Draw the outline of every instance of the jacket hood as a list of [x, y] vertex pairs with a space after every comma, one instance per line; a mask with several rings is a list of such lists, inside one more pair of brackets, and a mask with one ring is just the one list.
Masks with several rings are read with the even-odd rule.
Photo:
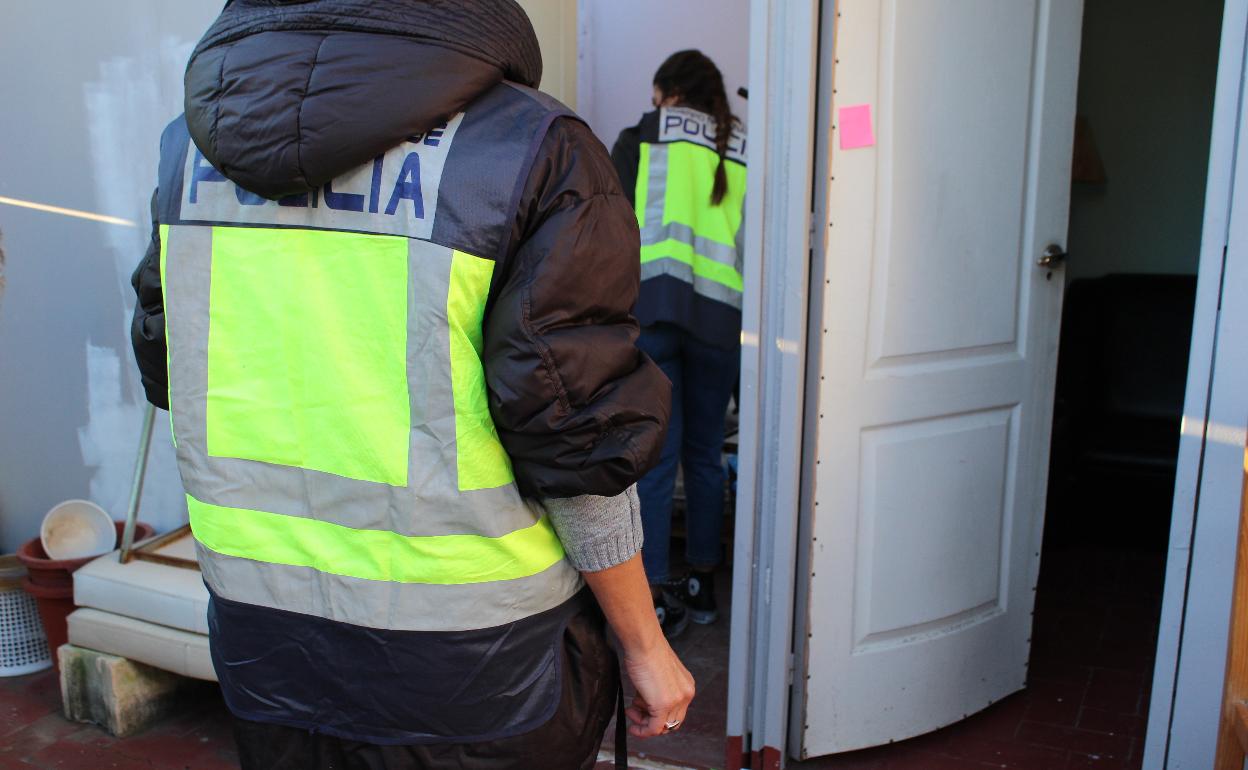
[[192, 139], [208, 161], [243, 188], [271, 198], [307, 191], [351, 170], [413, 135], [436, 127], [505, 78], [535, 88], [541, 79], [542, 62], [536, 36], [528, 17], [514, 0], [230, 0], [192, 53], [185, 76], [185, 115]]

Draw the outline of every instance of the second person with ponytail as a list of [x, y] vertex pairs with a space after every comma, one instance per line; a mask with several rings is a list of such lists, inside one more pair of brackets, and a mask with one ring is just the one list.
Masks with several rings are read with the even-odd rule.
[[[669, 638], [678, 635], [690, 621], [712, 623], [717, 617], [712, 574], [720, 562], [725, 480], [722, 452], [726, 411], [738, 378], [742, 303], [742, 224], [746, 177], [744, 128], [731, 112], [721, 72], [707, 56], [694, 49], [672, 54], [657, 70], [653, 83], [653, 110], [620, 134], [611, 153], [626, 195], [632, 199], [641, 233], [641, 291], [635, 313], [643, 327], [638, 346], [652, 357], [673, 383], [671, 420], [660, 462], [638, 485], [644, 533], [643, 560], [661, 625]], [[687, 560], [693, 571], [679, 578], [669, 572], [672, 503], [678, 466], [683, 466], [687, 508]]]

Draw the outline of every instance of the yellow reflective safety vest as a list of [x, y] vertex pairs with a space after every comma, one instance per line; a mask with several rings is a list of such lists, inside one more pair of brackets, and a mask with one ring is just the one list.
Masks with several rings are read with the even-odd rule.
[[739, 125], [733, 131], [725, 156], [727, 192], [719, 205], [711, 204], [711, 193], [720, 157], [716, 149], [716, 124], [712, 116], [685, 107], [664, 107], [644, 117], [640, 125], [640, 148], [634, 199], [641, 236], [641, 291], [636, 313], [643, 326], [663, 322], [675, 324], [710, 343], [727, 348], [739, 343], [743, 286], [742, 265], [742, 222], [746, 180], [746, 137]]
[[[373, 743], [470, 742], [524, 732], [547, 720], [559, 701], [559, 643], [582, 586], [541, 506], [521, 497], [489, 412], [482, 360], [482, 322], [495, 264], [511, 229], [513, 196], [550, 121], [568, 112], [534, 91], [505, 83], [487, 92], [442, 126], [415, 137], [311, 192], [272, 202], [239, 188], [204, 160], [180, 118], [164, 131], [156, 211], [169, 359], [169, 396], [177, 458], [205, 580], [211, 592], [210, 626], [213, 661], [231, 711], [245, 718], [288, 724]], [[483, 192], [482, 177], [499, 181]]]

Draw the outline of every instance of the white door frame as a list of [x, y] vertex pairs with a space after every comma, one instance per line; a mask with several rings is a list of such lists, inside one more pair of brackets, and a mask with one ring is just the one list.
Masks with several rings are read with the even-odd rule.
[[1213, 765], [1224, 675], [1244, 461], [1245, 427], [1248, 423], [1248, 229], [1248, 124], [1242, 111], [1248, 102], [1245, 56], [1248, 33], [1248, 0], [1226, 0], [1215, 103], [1195, 313], [1166, 572], [1166, 580], [1143, 766], [1147, 770], [1202, 770]]
[[792, 646], [799, 513], [806, 360], [806, 341], [816, 109], [815, 83], [820, 0], [752, 0], [750, 9], [749, 142], [745, 223], [745, 292], [743, 312], [739, 474], [736, 516], [727, 725], [729, 770], [741, 767], [742, 753], [753, 755], [752, 768], [779, 769], [784, 760], [793, 659]]

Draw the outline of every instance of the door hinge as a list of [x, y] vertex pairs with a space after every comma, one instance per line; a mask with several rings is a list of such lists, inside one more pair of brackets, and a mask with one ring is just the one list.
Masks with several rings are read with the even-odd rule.
[[794, 683], [795, 670], [796, 662], [796, 657], [794, 653], [789, 653], [787, 660], [787, 667], [786, 676], [787, 684], [791, 687]]

